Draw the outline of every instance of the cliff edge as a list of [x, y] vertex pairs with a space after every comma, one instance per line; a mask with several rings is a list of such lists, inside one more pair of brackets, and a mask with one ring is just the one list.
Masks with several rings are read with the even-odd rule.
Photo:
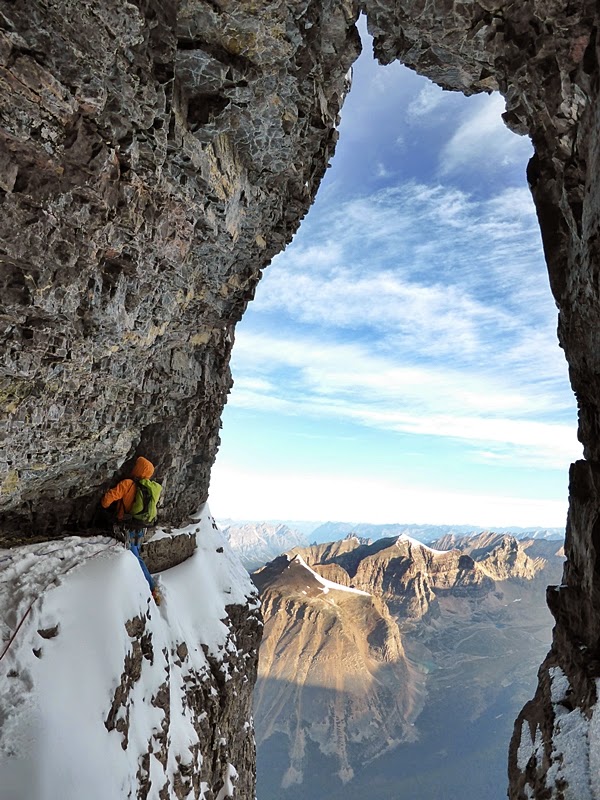
[[190, 559], [156, 576], [163, 601], [157, 607], [135, 557], [112, 539], [73, 537], [0, 551], [0, 597], [2, 642], [0, 652], [0, 770], [3, 800], [44, 797], [53, 800], [138, 798], [218, 800], [254, 797], [255, 775], [254, 734], [251, 707], [261, 623], [255, 589], [207, 512], [186, 531], [197, 536], [197, 549]]

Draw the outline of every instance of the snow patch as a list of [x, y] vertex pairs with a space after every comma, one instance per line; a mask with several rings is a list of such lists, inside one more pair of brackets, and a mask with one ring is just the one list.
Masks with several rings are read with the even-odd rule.
[[235, 789], [234, 782], [237, 778], [238, 774], [233, 765], [228, 763], [224, 777], [224, 785], [217, 795], [216, 800], [226, 800], [226, 798], [233, 798]]
[[551, 700], [554, 705], [565, 699], [570, 686], [569, 682], [567, 677], [560, 667], [553, 667], [549, 669], [549, 673], [551, 686]]
[[553, 733], [553, 742], [552, 763], [547, 773], [546, 780], [547, 786], [556, 786], [559, 780], [564, 781], [569, 788], [564, 796], [570, 800], [597, 800], [598, 795], [592, 795], [591, 785], [588, 732], [589, 722], [578, 708], [573, 711], [565, 714], [556, 721]]
[[308, 565], [300, 555], [296, 555], [293, 560], [298, 563], [311, 573], [323, 587], [323, 593], [326, 594], [331, 589], [338, 591], [343, 591], [365, 596], [371, 596], [368, 592], [345, 586], [334, 582], [324, 578], [314, 571]]
[[[171, 782], [180, 762], [191, 764], [191, 748], [199, 741], [185, 699], [186, 681], [210, 673], [202, 645], [221, 664], [225, 651], [235, 647], [226, 621], [228, 604], [248, 604], [255, 610], [259, 601], [248, 575], [215, 525], [206, 505], [197, 522], [177, 533], [195, 533], [198, 548], [189, 560], [156, 576], [163, 603], [157, 608], [135, 556], [114, 540], [103, 537], [71, 538], [0, 551], [0, 768], [3, 800], [29, 798], [48, 800], [102, 800], [137, 796], [136, 774], [150, 742], [163, 734], [164, 714], [152, 701], [169, 676], [170, 723], [168, 761], [165, 767], [152, 755], [148, 774], [155, 788]], [[138, 617], [151, 635], [152, 656], [142, 658], [142, 678], [132, 684], [125, 706], [114, 719], [127, 717], [129, 734], [126, 750], [121, 732], [105, 726], [125, 662], [132, 654], [132, 640], [124, 623]], [[188, 657], [183, 663], [170, 654], [182, 641], [188, 644]], [[236, 772], [229, 764], [224, 787], [231, 795]]]
[[519, 769], [524, 772], [529, 761], [532, 755], [535, 755], [538, 763], [541, 763], [541, 757], [543, 753], [543, 739], [541, 729], [537, 726], [533, 735], [528, 722], [524, 720], [522, 724], [520, 742], [517, 754], [517, 764]]
[[551, 756], [551, 764], [546, 776], [546, 785], [551, 788], [560, 782], [565, 782], [564, 796], [566, 800], [600, 800], [598, 772], [598, 724], [595, 720], [595, 711], [590, 720], [577, 708], [571, 711], [562, 704], [570, 687], [568, 679], [559, 666], [549, 669], [551, 684], [551, 696], [555, 718], [552, 740], [553, 750]]
[[412, 546], [417, 547], [429, 552], [437, 555], [442, 554], [446, 555], [448, 551], [442, 551], [434, 549], [423, 543], [403, 533], [398, 536], [396, 540], [397, 543], [408, 542]]

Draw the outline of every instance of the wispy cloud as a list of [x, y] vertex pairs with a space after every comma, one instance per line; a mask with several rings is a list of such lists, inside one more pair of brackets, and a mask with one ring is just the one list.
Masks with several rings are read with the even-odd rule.
[[556, 315], [541, 262], [536, 218], [527, 190], [510, 189], [479, 203], [458, 189], [414, 184], [398, 189], [388, 189], [339, 203], [303, 229], [291, 248], [275, 260], [258, 291], [249, 325], [239, 328], [233, 362], [236, 385], [230, 403], [243, 407], [342, 419], [383, 430], [464, 441], [477, 453], [494, 453], [494, 458], [562, 468], [580, 453], [574, 433], [574, 402], [567, 383], [565, 361], [555, 339]]
[[518, 136], [507, 129], [500, 116], [505, 110], [504, 99], [498, 94], [494, 94], [486, 104], [465, 115], [460, 124], [440, 154], [441, 174], [447, 175], [463, 168], [476, 168], [486, 172], [490, 169], [499, 170], [522, 162], [527, 151], [532, 151], [528, 138]]
[[[355, 344], [324, 342], [304, 337], [291, 339], [248, 333], [240, 342], [235, 357], [235, 368], [239, 375], [230, 403], [247, 408], [271, 408], [290, 415], [309, 414], [315, 417], [345, 419], [359, 424], [396, 432], [461, 440], [479, 449], [484, 445], [503, 458], [517, 460], [522, 464], [564, 467], [579, 453], [573, 425], [551, 419], [558, 400], [553, 392], [524, 392], [520, 383], [488, 378], [450, 369], [400, 366], [392, 359], [375, 355], [366, 347]], [[246, 376], [258, 372], [280, 376], [269, 384], [274, 388], [266, 393], [256, 390], [255, 379], [246, 384]]]
[[409, 120], [415, 120], [427, 116], [433, 111], [438, 108], [444, 99], [444, 94], [442, 89], [432, 82], [428, 82], [420, 91], [417, 95], [409, 104], [407, 108], [407, 116]]
[[[465, 362], [483, 358], [491, 363], [501, 354], [515, 354], [514, 367], [521, 369], [529, 340], [555, 341], [555, 311], [544, 276], [536, 218], [526, 189], [506, 191], [480, 204], [459, 190], [413, 183], [400, 189], [386, 189], [369, 196], [343, 202], [321, 214], [320, 223], [308, 223], [289, 250], [274, 261], [258, 290], [253, 312], [283, 313], [291, 320], [328, 329], [346, 329], [346, 336], [379, 335], [383, 346], [402, 348], [405, 362], [418, 356]], [[564, 365], [556, 348], [554, 376], [565, 376]]]

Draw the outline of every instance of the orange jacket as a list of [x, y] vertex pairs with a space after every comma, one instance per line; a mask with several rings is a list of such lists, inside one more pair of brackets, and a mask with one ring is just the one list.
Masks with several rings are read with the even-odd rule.
[[[124, 515], [130, 511], [136, 496], [136, 483], [127, 477], [119, 482], [116, 486], [105, 493], [101, 500], [102, 507], [107, 508], [113, 503], [119, 501], [117, 516], [119, 520], [123, 519]], [[143, 457], [138, 457], [132, 470], [131, 477], [139, 479], [143, 478], [150, 479], [154, 473], [154, 465], [149, 461]]]

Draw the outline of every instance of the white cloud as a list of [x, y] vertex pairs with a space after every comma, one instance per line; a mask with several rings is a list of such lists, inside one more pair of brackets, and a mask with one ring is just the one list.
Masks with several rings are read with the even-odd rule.
[[241, 380], [236, 381], [236, 387], [242, 386], [243, 390], [247, 392], [259, 392], [264, 394], [273, 392], [275, 387], [272, 383], [263, 378], [247, 376]]
[[441, 491], [392, 480], [377, 480], [361, 477], [335, 476], [319, 471], [309, 473], [291, 472], [287, 474], [266, 470], [247, 471], [218, 463], [211, 482], [209, 502], [216, 517], [260, 520], [273, 519], [335, 520], [352, 522], [391, 523], [470, 524], [479, 529], [514, 525], [551, 527], [564, 525], [567, 507], [566, 497], [560, 500], [551, 500], [479, 493]]
[[500, 117], [505, 109], [504, 99], [498, 94], [494, 94], [479, 107], [464, 116], [460, 125], [441, 152], [440, 161], [442, 175], [447, 175], [461, 169], [468, 168], [483, 176], [486, 172], [511, 165], [523, 163], [528, 154], [532, 153], [531, 145], [527, 137], [521, 137], [508, 130]]
[[[230, 402], [248, 408], [342, 419], [388, 431], [463, 441], [474, 451], [487, 451], [508, 462], [562, 468], [581, 453], [574, 432], [575, 403], [567, 383], [566, 363], [556, 340], [556, 314], [542, 266], [535, 215], [526, 189], [510, 189], [478, 204], [466, 193], [444, 187], [413, 184], [338, 203], [317, 225], [308, 221], [290, 249], [276, 259], [259, 286], [250, 324], [238, 327], [233, 358], [234, 374], [241, 376]], [[255, 380], [268, 381], [269, 388], [261, 387]]]
[[566, 371], [555, 341], [556, 314], [542, 269], [536, 218], [527, 189], [510, 189], [481, 204], [459, 190], [413, 184], [400, 189], [386, 189], [371, 196], [340, 202], [317, 227], [307, 222], [293, 246], [275, 260], [258, 289], [252, 312], [282, 313], [292, 320], [328, 330], [345, 329], [348, 337], [365, 328], [387, 341], [389, 347], [401, 348], [405, 362], [419, 357], [510, 366], [510, 353], [515, 352], [514, 369], [522, 369], [528, 343], [541, 335], [556, 349], [553, 357], [547, 347], [555, 378], [565, 379]]
[[326, 278], [320, 274], [291, 275], [286, 271], [270, 277], [269, 283], [261, 297], [261, 308], [284, 309], [301, 321], [322, 323], [328, 326], [357, 328], [366, 325], [410, 338], [415, 346], [424, 351], [435, 350], [438, 354], [459, 348], [466, 352], [474, 352], [479, 346], [479, 326], [484, 324], [497, 326], [514, 327], [513, 321], [502, 312], [485, 306], [468, 296], [458, 287], [438, 285], [429, 286], [408, 281], [390, 271], [375, 271], [371, 274], [357, 275], [357, 270], [340, 268]]
[[407, 110], [407, 116], [410, 121], [414, 121], [420, 118], [428, 116], [434, 110], [440, 106], [444, 99], [444, 93], [442, 89], [431, 81], [423, 86], [418, 95], [409, 103]]
[[285, 414], [308, 414], [320, 418], [344, 419], [358, 424], [395, 432], [457, 440], [479, 449], [483, 446], [516, 463], [563, 468], [580, 455], [574, 425], [546, 418], [556, 413], [559, 401], [550, 386], [537, 393], [522, 392], [520, 381], [511, 382], [510, 377], [490, 377], [452, 369], [399, 365], [393, 358], [377, 355], [362, 345], [319, 341], [305, 337], [279, 338], [248, 333], [238, 340], [234, 369], [243, 374], [264, 373], [281, 376], [269, 382], [274, 390], [265, 393], [244, 387], [243, 378], [232, 392], [230, 404], [259, 410], [269, 408]]

